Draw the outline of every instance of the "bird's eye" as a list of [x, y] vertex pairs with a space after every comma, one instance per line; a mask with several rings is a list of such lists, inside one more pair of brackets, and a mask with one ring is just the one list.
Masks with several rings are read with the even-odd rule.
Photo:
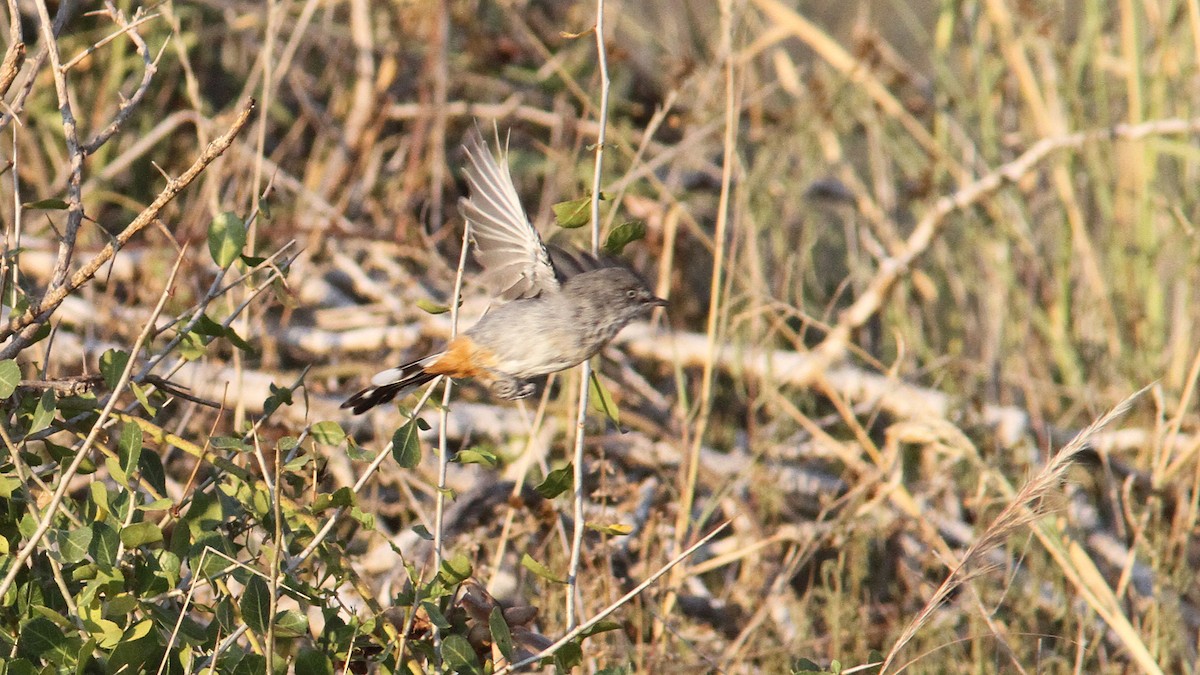
[[638, 293], [636, 289], [630, 289], [625, 292], [628, 299], [635, 299], [638, 297]]

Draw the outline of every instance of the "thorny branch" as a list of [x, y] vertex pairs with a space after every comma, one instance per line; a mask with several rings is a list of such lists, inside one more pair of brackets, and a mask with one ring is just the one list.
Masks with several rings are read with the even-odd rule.
[[156, 220], [163, 208], [204, 171], [207, 166], [226, 151], [247, 123], [255, 107], [255, 102], [252, 98], [245, 105], [226, 133], [211, 142], [189, 168], [177, 178], [170, 180], [153, 202], [95, 256], [73, 275], [68, 282], [47, 293], [39, 305], [12, 319], [0, 332], [0, 340], [16, 336], [0, 353], [0, 359], [11, 358], [29, 344], [34, 334], [68, 295], [92, 278], [100, 268], [105, 263], [136, 234]]

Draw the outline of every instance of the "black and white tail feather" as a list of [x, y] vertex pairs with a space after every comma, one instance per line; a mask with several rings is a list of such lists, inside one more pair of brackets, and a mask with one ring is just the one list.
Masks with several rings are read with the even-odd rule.
[[438, 353], [403, 365], [376, 373], [371, 379], [371, 385], [355, 394], [342, 404], [340, 408], [350, 408], [354, 414], [360, 414], [373, 407], [387, 403], [408, 390], [422, 385], [436, 379], [439, 375], [426, 372], [426, 368], [438, 360], [445, 353]]

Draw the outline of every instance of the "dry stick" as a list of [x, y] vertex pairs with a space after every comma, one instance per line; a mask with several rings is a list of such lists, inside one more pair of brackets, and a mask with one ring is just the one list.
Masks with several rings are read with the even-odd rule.
[[[578, 574], [585, 523], [584, 504], [584, 456], [585, 430], [592, 372], [590, 361], [584, 361], [580, 367], [580, 386], [576, 416], [573, 461], [573, 529], [566, 589], [566, 620], [568, 631], [576, 626], [577, 619]], [[604, 147], [606, 135], [610, 87], [604, 38], [604, 0], [597, 0], [594, 33], [596, 41], [597, 59], [600, 77], [600, 100], [597, 138], [591, 199], [591, 253], [596, 256], [599, 251], [599, 209]]]
[[[83, 461], [88, 455], [107, 419], [116, 405], [120, 395], [130, 379], [134, 363], [132, 357], [126, 364], [108, 400], [81, 446], [76, 450], [74, 460], [60, 476], [58, 486], [46, 507], [45, 513], [34, 532], [12, 561], [10, 569], [0, 585], [0, 598], [6, 594], [20, 570], [32, 554], [48, 530], [71, 482]], [[155, 323], [166, 302], [183, 258], [181, 250], [157, 304], [131, 349], [129, 354], [137, 354], [144, 343], [154, 331]]]
[[[691, 444], [684, 465], [686, 470], [675, 525], [675, 547], [679, 548], [688, 535], [699, 473], [701, 447], [709, 420], [720, 329], [719, 322], [722, 306], [722, 280], [725, 263], [726, 236], [730, 214], [730, 197], [736, 153], [736, 135], [739, 127], [740, 115], [735, 88], [733, 37], [733, 9], [731, 0], [722, 0], [720, 4], [721, 24], [721, 41], [719, 52], [724, 63], [725, 87], [725, 120], [721, 186], [713, 244], [714, 256], [712, 265], [710, 298], [706, 328], [707, 346], [696, 405], [699, 409]], [[661, 615], [668, 616], [677, 597], [672, 590], [664, 599]], [[675, 587], [681, 580], [673, 574], [671, 588]]]
[[685, 550], [623, 596], [585, 622], [576, 627], [539, 653], [524, 660], [497, 670], [494, 675], [503, 675], [532, 665], [542, 659], [552, 655], [558, 650], [594, 626], [641, 593], [678, 564], [689, 557], [727, 527], [733, 521], [725, 521]]
[[428, 226], [430, 231], [440, 231], [444, 223], [444, 190], [446, 159], [446, 135], [447, 117], [445, 106], [448, 99], [449, 21], [449, 2], [439, 2], [434, 11], [431, 48], [433, 102], [429, 138], [429, 164], [430, 170], [429, 197], [430, 201]]
[[[82, 189], [83, 153], [79, 144], [76, 121], [73, 114], [67, 82], [58, 51], [54, 31], [45, 3], [39, 1], [36, 5], [40, 28], [50, 62], [64, 133], [64, 141], [69, 159], [69, 172], [67, 180], [67, 209], [65, 229], [60, 242], [57, 258], [46, 292], [47, 296], [63, 285], [67, 278], [68, 270], [74, 251], [78, 230], [83, 220]], [[37, 327], [31, 327], [26, 332], [31, 338]]]
[[233, 140], [246, 124], [255, 106], [252, 98], [245, 105], [227, 132], [210, 143], [190, 167], [176, 179], [171, 179], [151, 204], [145, 209], [123, 230], [119, 233], [97, 254], [72, 276], [68, 282], [45, 295], [39, 305], [12, 319], [0, 332], [0, 341], [20, 332], [0, 353], [0, 359], [12, 358], [30, 343], [33, 333], [42, 325], [69, 294], [92, 278], [103, 264], [107, 262], [136, 234], [156, 220], [161, 210], [195, 179], [208, 165], [228, 149]]
[[946, 599], [950, 593], [968, 580], [970, 568], [979, 557], [998, 546], [1009, 536], [1022, 527], [1033, 524], [1050, 511], [1043, 501], [1060, 486], [1075, 456], [1085, 448], [1093, 435], [1128, 409], [1133, 400], [1143, 393], [1144, 389], [1133, 394], [1086, 428], [1052, 458], [1040, 472], [1033, 477], [1007, 505], [985, 531], [968, 549], [955, 569], [951, 572], [893, 645], [879, 672], [886, 673], [900, 651], [930, 619], [935, 611]]
[[[261, 54], [262, 85], [261, 92], [264, 110], [270, 110], [274, 93], [272, 73], [276, 34], [279, 27], [279, 9], [277, 0], [268, 0], [264, 30], [264, 44]], [[263, 159], [266, 152], [266, 132], [268, 121], [268, 115], [263, 115], [258, 119], [253, 167], [251, 205], [250, 211], [256, 215], [259, 211], [260, 198], [265, 194], [263, 184]], [[253, 254], [256, 249], [257, 237], [257, 217], [247, 223], [245, 249]], [[234, 428], [241, 428], [246, 416], [246, 406], [245, 397], [240, 397], [234, 402], [233, 415]], [[233, 355], [234, 379], [240, 385], [243, 381], [244, 360], [241, 351], [237, 350]], [[250, 326], [249, 311], [240, 320], [240, 330], [243, 335], [248, 333]]]
[[140, 23], [153, 17], [138, 17], [143, 9], [139, 8], [132, 23], [127, 20], [121, 10], [115, 7], [110, 0], [106, 0], [105, 5], [110, 16], [121, 28], [118, 34], [127, 33], [134, 44], [136, 51], [143, 61], [143, 76], [133, 95], [122, 101], [113, 120], [82, 147], [84, 153], [90, 155], [110, 140], [111, 138], [127, 120], [139, 103], [145, 98], [153, 77], [157, 71], [157, 63], [166, 48], [164, 44], [157, 57], [151, 58], [146, 42], [135, 29]]
[[[0, 65], [0, 97], [6, 94], [19, 73], [26, 54], [26, 45], [20, 41], [19, 31], [14, 40], [10, 31], [10, 45], [7, 50], [3, 61]], [[12, 10], [12, 5], [10, 1], [10, 13]], [[19, 22], [15, 22], [18, 27]]]
[[[9, 20], [9, 45], [0, 68], [0, 100], [4, 97], [15, 80], [25, 59], [26, 49], [23, 39], [19, 11], [14, 0], [8, 0]], [[17, 129], [14, 125], [12, 137], [12, 152], [9, 164], [12, 170], [13, 194], [13, 212], [12, 239], [8, 228], [4, 230], [3, 243], [5, 252], [20, 250], [20, 238], [22, 209], [20, 193], [20, 182], [18, 166], [18, 150]], [[0, 296], [3, 296], [9, 281], [9, 269], [11, 264], [12, 274], [12, 294], [9, 300], [9, 307], [16, 306], [19, 282], [18, 263], [15, 253], [12, 257], [6, 254], [0, 262]]]
[[[46, 47], [42, 46], [28, 63], [29, 68], [25, 68], [26, 75], [15, 96], [7, 105], [3, 107], [3, 112], [0, 116], [0, 130], [2, 130], [24, 111], [25, 102], [31, 92], [47, 53]], [[56, 14], [54, 27], [56, 32], [64, 25], [73, 6], [73, 3], [60, 3]], [[21, 15], [17, 9], [15, 2], [9, 1], [10, 21], [19, 23]], [[19, 33], [10, 28], [10, 34], [19, 35]]]

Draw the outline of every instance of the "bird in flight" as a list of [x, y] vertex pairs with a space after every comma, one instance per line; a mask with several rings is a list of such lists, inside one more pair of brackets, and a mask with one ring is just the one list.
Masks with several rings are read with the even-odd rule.
[[453, 339], [439, 352], [374, 374], [369, 385], [341, 404], [358, 415], [438, 377], [471, 378], [488, 386], [495, 395], [508, 400], [527, 397], [535, 391], [534, 379], [578, 365], [598, 353], [623, 327], [647, 310], [668, 304], [654, 295], [638, 275], [618, 262], [545, 245], [521, 206], [505, 157], [498, 163], [477, 129], [471, 128], [464, 140], [469, 197], [460, 199], [460, 211], [469, 224], [475, 257], [484, 269], [483, 282], [503, 304], [493, 307], [472, 327]]

